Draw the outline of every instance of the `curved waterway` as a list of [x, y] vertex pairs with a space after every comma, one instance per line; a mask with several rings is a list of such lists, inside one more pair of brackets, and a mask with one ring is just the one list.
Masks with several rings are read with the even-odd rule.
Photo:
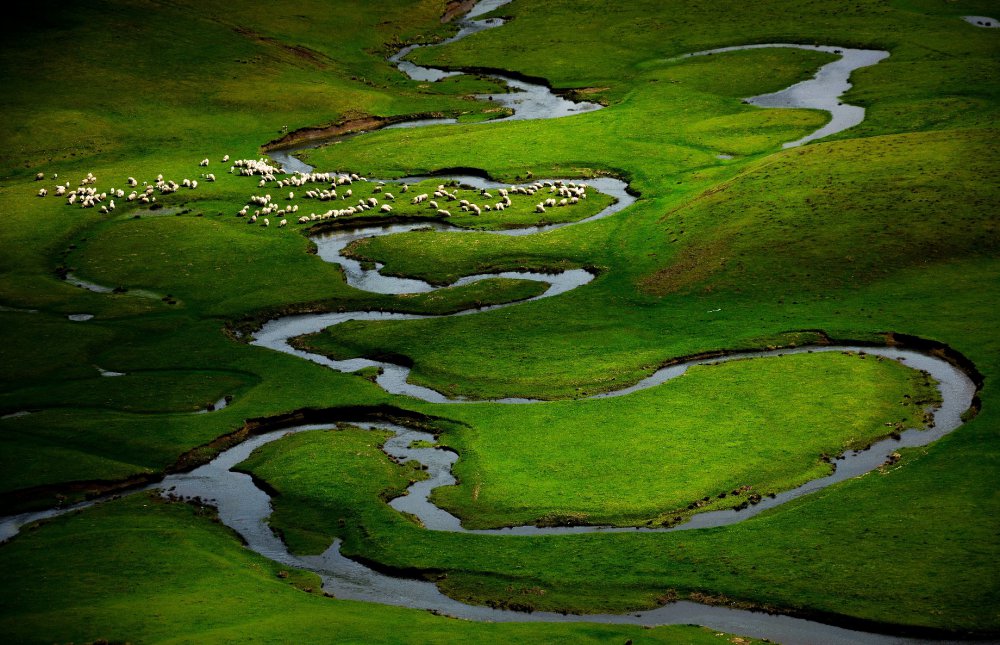
[[[231, 470], [259, 447], [293, 433], [330, 428], [326, 423], [279, 430], [255, 436], [220, 454], [213, 461], [188, 473], [171, 475], [153, 486], [183, 497], [198, 498], [217, 507], [221, 521], [240, 534], [252, 550], [283, 564], [313, 571], [322, 577], [324, 589], [339, 598], [369, 601], [411, 608], [430, 609], [456, 617], [474, 620], [513, 622], [591, 622], [646, 625], [699, 624], [716, 629], [788, 643], [904, 643], [920, 641], [851, 630], [798, 618], [683, 602], [674, 603], [652, 610], [624, 614], [568, 615], [544, 612], [526, 613], [465, 604], [443, 595], [432, 582], [387, 576], [341, 555], [337, 541], [321, 556], [293, 556], [266, 523], [272, 511], [270, 497], [247, 475]], [[935, 411], [933, 429], [904, 431], [899, 438], [880, 441], [869, 449], [844, 455], [833, 473], [741, 511], [727, 510], [702, 513], [683, 525], [668, 528], [554, 527], [517, 527], [506, 529], [465, 531], [457, 518], [430, 503], [428, 496], [435, 487], [455, 484], [450, 468], [458, 456], [444, 449], [411, 447], [414, 441], [435, 441], [432, 434], [389, 423], [359, 423], [360, 428], [388, 430], [394, 434], [382, 447], [391, 456], [405, 460], [414, 459], [427, 466], [428, 479], [412, 484], [406, 494], [389, 502], [397, 510], [414, 514], [430, 530], [498, 535], [554, 535], [590, 532], [665, 532], [734, 524], [807, 493], [867, 472], [883, 464], [892, 452], [902, 447], [926, 445], [962, 425], [961, 414], [970, 406], [976, 389], [967, 375], [942, 359], [909, 350], [893, 348], [822, 347], [789, 349], [733, 355], [715, 359], [692, 361], [665, 368], [641, 383], [621, 391], [600, 396], [626, 395], [639, 389], [658, 386], [684, 373], [689, 366], [735, 360], [754, 360], [807, 351], [863, 351], [871, 355], [904, 361], [910, 367], [926, 371], [938, 382], [943, 404]], [[25, 524], [91, 506], [94, 502], [0, 519], [0, 540], [10, 539]]]
[[[798, 618], [680, 602], [651, 610], [619, 615], [569, 615], [543, 612], [525, 613], [464, 604], [442, 594], [433, 583], [386, 576], [341, 555], [337, 541], [321, 556], [295, 557], [267, 525], [272, 500], [246, 475], [231, 470], [260, 446], [293, 433], [330, 427], [311, 424], [252, 437], [190, 473], [171, 475], [155, 486], [177, 495], [205, 500], [218, 507], [221, 520], [240, 534], [254, 551], [284, 564], [314, 571], [324, 579], [324, 589], [338, 597], [429, 610], [472, 620], [512, 622], [590, 622], [651, 625], [696, 624], [785, 643], [902, 643], [919, 641], [850, 630]], [[671, 528], [547, 527], [526, 526], [482, 531], [465, 531], [457, 518], [429, 502], [432, 489], [456, 483], [450, 469], [458, 456], [447, 450], [410, 447], [414, 440], [434, 441], [430, 434], [386, 423], [357, 424], [370, 429], [386, 429], [393, 433], [383, 450], [400, 459], [415, 459], [426, 465], [429, 479], [411, 485], [406, 494], [390, 502], [395, 509], [416, 515], [428, 530], [510, 535], [553, 535], [590, 532], [675, 531], [734, 524], [807, 493], [878, 468], [896, 448], [928, 444], [961, 425], [961, 414], [970, 406], [976, 389], [968, 376], [940, 358], [894, 348], [826, 347], [778, 350], [682, 363], [663, 368], [635, 385], [591, 398], [618, 396], [661, 385], [693, 365], [740, 359], [755, 359], [806, 351], [859, 351], [897, 360], [930, 373], [938, 382], [944, 404], [936, 411], [932, 430], [910, 430], [837, 460], [832, 474], [739, 511], [728, 510], [700, 513], [684, 524]], [[838, 97], [851, 86], [847, 79], [854, 69], [879, 62], [887, 52], [787, 44], [722, 48], [690, 55], [700, 55], [766, 47], [796, 47], [837, 53], [842, 58], [821, 68], [814, 78], [777, 93], [747, 99], [760, 107], [804, 107], [829, 111], [832, 121], [817, 131], [785, 146], [798, 145], [857, 125], [864, 117], [863, 108], [842, 105]], [[408, 367], [363, 359], [338, 361], [292, 348], [287, 340], [351, 320], [410, 320], [429, 316], [376, 312], [347, 312], [285, 317], [267, 322], [255, 336], [254, 344], [291, 354], [346, 372], [374, 366], [383, 370], [377, 381], [386, 391], [436, 402], [464, 402], [407, 382]], [[342, 265], [349, 285], [382, 294], [425, 292], [440, 288], [419, 280], [386, 276], [342, 255], [346, 246], [357, 239], [429, 227], [454, 232], [463, 230], [441, 223], [418, 223], [340, 231], [314, 236], [321, 258]], [[516, 91], [491, 98], [515, 111], [508, 119], [556, 118], [601, 108], [598, 104], [568, 102], [544, 86], [494, 74]], [[529, 279], [549, 283], [548, 291], [530, 300], [556, 296], [588, 283], [594, 275], [581, 269], [557, 273], [507, 272], [463, 277], [455, 286], [493, 277]], [[610, 216], [635, 202], [622, 181], [604, 178], [586, 182], [618, 200], [598, 214], [578, 222], [488, 233], [504, 235], [534, 234]], [[483, 0], [459, 24], [459, 33], [445, 43], [504, 24], [500, 19], [472, 20], [510, 0]], [[0, 540], [10, 539], [24, 524], [90, 506], [94, 502], [0, 519]], [[416, 47], [403, 48], [391, 60], [412, 79], [430, 81], [461, 73], [417, 66], [403, 59]], [[287, 151], [273, 151], [270, 156], [292, 173], [313, 170]], [[483, 188], [502, 186], [478, 177], [440, 177]], [[424, 120], [395, 126], [418, 127], [454, 120]], [[465, 315], [516, 304], [510, 303], [452, 314]], [[536, 403], [527, 399], [500, 399], [499, 403]], [[425, 178], [413, 177], [396, 181], [414, 182]]]
[[836, 55], [841, 58], [821, 67], [814, 77], [777, 92], [751, 97], [744, 100], [748, 103], [763, 108], [805, 108], [826, 111], [832, 116], [829, 122], [814, 132], [797, 140], [784, 143], [785, 148], [793, 147], [846, 130], [861, 123], [865, 115], [864, 108], [843, 103], [840, 99], [852, 86], [848, 79], [855, 70], [876, 64], [889, 56], [889, 52], [881, 50], [853, 49], [830, 46], [793, 44], [789, 43], [774, 43], [726, 47], [688, 54], [683, 57], [703, 56], [736, 51], [770, 48], [791, 48], [824, 52]]

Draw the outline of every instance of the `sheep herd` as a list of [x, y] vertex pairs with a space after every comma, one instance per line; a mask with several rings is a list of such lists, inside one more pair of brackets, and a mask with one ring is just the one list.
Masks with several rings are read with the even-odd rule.
[[[239, 176], [259, 177], [258, 188], [265, 188], [270, 184], [282, 191], [289, 188], [298, 189], [299, 198], [325, 202], [336, 202], [341, 206], [298, 216], [295, 221], [300, 224], [308, 224], [341, 217], [348, 217], [371, 211], [375, 214], [390, 215], [398, 203], [404, 204], [403, 210], [419, 215], [419, 208], [425, 208], [438, 217], [452, 217], [452, 209], [479, 217], [484, 212], [501, 212], [514, 206], [512, 197], [523, 196], [533, 198], [542, 197], [534, 207], [534, 213], [545, 213], [547, 208], [572, 206], [587, 198], [587, 185], [581, 182], [547, 181], [495, 189], [496, 197], [487, 189], [466, 188], [440, 184], [431, 192], [418, 194], [399, 203], [385, 182], [374, 182], [370, 197], [355, 199], [352, 186], [357, 182], [370, 183], [368, 179], [355, 173], [316, 172], [288, 174], [265, 158], [255, 159], [237, 159], [231, 162], [228, 173]], [[200, 180], [184, 178], [178, 183], [159, 174], [154, 181], [139, 181], [129, 175], [123, 187], [100, 191], [96, 188], [97, 178], [90, 172], [71, 191], [69, 181], [54, 186], [54, 195], [64, 197], [67, 205], [78, 205], [82, 208], [98, 207], [101, 213], [110, 213], [116, 209], [115, 198], [146, 205], [157, 201], [157, 195], [168, 195], [181, 189], [196, 190]], [[299, 212], [299, 204], [293, 203], [297, 191], [289, 189], [284, 205], [275, 200], [270, 193], [252, 195], [235, 215], [262, 227], [269, 227], [271, 218], [278, 220], [278, 229], [287, 226], [289, 217]], [[199, 176], [203, 183], [217, 181], [214, 173], [204, 172]], [[411, 190], [411, 184], [398, 184], [397, 192], [402, 196]], [[207, 157], [198, 162], [199, 168], [208, 168], [211, 163]], [[48, 196], [49, 189], [41, 188], [37, 194], [40, 198]], [[45, 173], [38, 173], [35, 180], [45, 181]], [[230, 163], [229, 154], [222, 156], [222, 163]]]

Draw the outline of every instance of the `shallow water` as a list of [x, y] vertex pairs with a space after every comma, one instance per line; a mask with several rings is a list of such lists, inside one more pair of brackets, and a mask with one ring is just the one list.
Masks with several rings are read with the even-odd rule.
[[840, 99], [852, 86], [849, 80], [851, 74], [858, 69], [876, 64], [890, 55], [887, 51], [855, 49], [825, 46], [777, 43], [727, 47], [688, 54], [684, 57], [702, 56], [735, 51], [769, 48], [791, 48], [820, 51], [838, 55], [839, 59], [822, 66], [813, 78], [798, 83], [778, 92], [747, 98], [746, 102], [760, 107], [773, 108], [802, 108], [822, 110], [830, 113], [831, 119], [826, 125], [800, 139], [782, 144], [786, 148], [793, 147], [849, 129], [861, 123], [865, 115], [864, 108], [843, 103]]
[[975, 26], [983, 28], [1000, 28], [1000, 22], [993, 18], [984, 16], [962, 16], [963, 20]]

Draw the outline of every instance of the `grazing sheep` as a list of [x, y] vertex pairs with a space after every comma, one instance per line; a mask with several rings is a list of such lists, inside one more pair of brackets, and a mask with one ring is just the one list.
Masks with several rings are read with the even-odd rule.
[[283, 219], [279, 222], [278, 226], [279, 228], [284, 227], [287, 225], [287, 219]]
[[209, 159], [205, 158], [200, 162], [199, 166], [204, 167], [209, 165]]
[[394, 201], [395, 198], [393, 194], [391, 193], [384, 193], [384, 197], [385, 199]]
[[38, 181], [44, 180], [45, 176], [43, 172], [40, 172], [36, 174], [35, 180]]
[[265, 218], [262, 221], [262, 226], [264, 227], [268, 227], [269, 225], [269, 219]]
[[392, 211], [392, 207], [391, 206], [387, 204], [383, 204], [380, 209], [380, 211], [384, 213], [388, 213]]
[[441, 209], [437, 210], [437, 214], [442, 216], [445, 217], [450, 217], [451, 215], [449, 211]]
[[542, 203], [540, 203], [536, 205], [535, 210], [536, 213], [544, 213], [547, 211], [546, 210]]
[[228, 162], [230, 158], [231, 157], [227, 154], [223, 156], [222, 161], [224, 163]]
[[45, 197], [48, 193], [47, 189], [43, 188], [38, 191], [38, 197]]
[[434, 209], [438, 209], [439, 207], [437, 202], [433, 200], [429, 202], [429, 207]]
[[405, 193], [409, 191], [409, 185], [407, 184], [403, 184], [400, 190], [401, 193]]

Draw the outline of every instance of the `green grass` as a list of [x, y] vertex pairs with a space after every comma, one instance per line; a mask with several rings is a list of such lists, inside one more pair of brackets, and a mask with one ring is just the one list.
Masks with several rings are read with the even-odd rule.
[[168, 504], [157, 498], [139, 495], [83, 513], [61, 518], [0, 549], [0, 560], [5, 571], [18, 570], [21, 574], [0, 590], [0, 626], [8, 639], [23, 643], [78, 642], [98, 641], [156, 643], [244, 643], [250, 634], [255, 642], [284, 643], [291, 641], [393, 643], [507, 642], [511, 641], [603, 643], [613, 639], [618, 642], [707, 644], [725, 642], [714, 630], [682, 626], [650, 629], [628, 626], [471, 623], [432, 615], [427, 612], [322, 597], [317, 576], [278, 565], [241, 547], [233, 534], [213, 522], [209, 511], [178, 503]]
[[[866, 446], [889, 431], [886, 424], [922, 425], [923, 405], [909, 405], [909, 400], [931, 400], [938, 395], [920, 384], [923, 376], [896, 363], [838, 355], [808, 354], [693, 368], [677, 381], [623, 397], [583, 402], [562, 402], [529, 406], [463, 406], [455, 411], [436, 408], [436, 412], [470, 424], [470, 428], [448, 435], [447, 443], [463, 456], [454, 470], [462, 485], [437, 490], [434, 499], [474, 528], [553, 522], [628, 525], [670, 523], [690, 513], [691, 504], [702, 510], [737, 506], [752, 494], [764, 495], [779, 492], [828, 473], [831, 467], [819, 458]], [[726, 494], [745, 485], [753, 489], [738, 496]]]
[[[447, 47], [418, 50], [414, 59], [451, 65], [496, 66], [547, 78], [558, 88], [594, 88], [606, 110], [550, 121], [479, 123], [494, 107], [465, 97], [498, 89], [491, 81], [463, 75], [438, 83], [409, 82], [383, 59], [400, 41], [434, 41], [455, 29], [438, 23], [442, 2], [327, 3], [136, 6], [111, 0], [99, 4], [49, 3], [5, 39], [0, 66], [6, 85], [0, 159], [0, 304], [39, 313], [0, 312], [0, 411], [39, 409], [30, 416], [0, 421], [0, 483], [5, 509], [49, 502], [75, 482], [159, 473], [186, 453], [242, 426], [244, 420], [312, 408], [389, 403], [469, 422], [443, 437], [468, 453], [460, 468], [481, 468], [492, 506], [501, 507], [495, 464], [526, 465], [555, 449], [574, 417], [596, 430], [598, 403], [558, 401], [560, 423], [531, 427], [545, 408], [492, 412], [490, 406], [439, 408], [387, 395], [361, 375], [342, 375], [226, 336], [283, 311], [375, 309], [441, 313], [537, 295], [538, 284], [496, 280], [409, 298], [368, 294], [347, 288], [338, 270], [316, 258], [297, 224], [281, 229], [248, 226], [234, 214], [257, 189], [253, 180], [227, 175], [220, 157], [257, 157], [259, 146], [287, 131], [361, 117], [430, 113], [459, 117], [462, 125], [374, 132], [308, 154], [319, 166], [388, 178], [470, 165], [498, 178], [621, 176], [642, 194], [636, 206], [611, 218], [530, 237], [418, 232], [359, 243], [351, 251], [401, 274], [446, 284], [463, 275], [510, 269], [594, 268], [600, 277], [564, 296], [470, 316], [340, 326], [307, 342], [339, 357], [393, 353], [413, 360], [412, 380], [452, 394], [570, 399], [637, 381], [671, 358], [709, 350], [814, 342], [819, 328], [838, 338], [877, 341], [894, 330], [949, 344], [985, 374], [982, 414], [945, 440], [907, 453], [896, 468], [845, 483], [728, 529], [689, 533], [509, 539], [430, 534], [386, 508], [377, 497], [404, 478], [371, 445], [356, 459], [334, 441], [314, 458], [341, 468], [363, 486], [317, 495], [312, 474], [285, 490], [282, 519], [312, 546], [341, 533], [348, 551], [389, 566], [449, 572], [441, 588], [468, 601], [579, 611], [620, 610], [653, 605], [669, 591], [909, 625], [997, 631], [997, 452], [995, 304], [1000, 277], [996, 221], [997, 32], [966, 25], [958, 16], [994, 12], [989, 1], [695, 3], [514, 2], [500, 9], [510, 24]], [[317, 633], [397, 640], [414, 613], [355, 605], [330, 619], [327, 601], [274, 585], [267, 563], [245, 553], [220, 529], [166, 506], [148, 533], [127, 534], [142, 515], [132, 500], [61, 521], [0, 548], [10, 580], [1, 612], [15, 640], [235, 640], [245, 636], [248, 614], [229, 608], [261, 607], [261, 638], [308, 640]], [[861, 126], [800, 149], [779, 149], [825, 122], [822, 112], [754, 109], [739, 100], [808, 78], [830, 55], [798, 50], [761, 50], [674, 61], [683, 52], [746, 42], [815, 42], [889, 49], [891, 58], [855, 74], [846, 101], [868, 109]], [[75, 180], [93, 171], [103, 189], [135, 177], [199, 178], [206, 155], [220, 181], [158, 200], [183, 215], [136, 214], [125, 203], [110, 217], [36, 197], [35, 171]], [[610, 492], [556, 498], [552, 483], [523, 476], [527, 520], [551, 510], [645, 516], [666, 505]], [[418, 614], [431, 631], [406, 632], [411, 639], [454, 640], [470, 629], [477, 639], [603, 638], [614, 632], [591, 628], [466, 626]], [[60, 266], [103, 284], [170, 295], [177, 305], [135, 294], [93, 294], [57, 280]], [[614, 411], [648, 436], [647, 415], [662, 403], [647, 392], [637, 410]], [[815, 416], [816, 399], [775, 411], [801, 430]], [[334, 527], [304, 508], [336, 504], [352, 521]], [[762, 390], [768, 362], [724, 368], [748, 371], [743, 388]], [[494, 215], [451, 219], [458, 225], [500, 227], [513, 222]], [[187, 414], [226, 393], [234, 404], [209, 415]], [[589, 446], [580, 443], [564, 471], [577, 477]], [[714, 396], [705, 369], [689, 400]], [[177, 594], [193, 552], [198, 583]], [[263, 577], [219, 565], [219, 552], [228, 563], [253, 562]], [[54, 487], [27, 502], [10, 495], [39, 486]], [[551, 208], [547, 216], [582, 218], [586, 212]], [[516, 222], [535, 223], [526, 199]], [[96, 315], [84, 324], [65, 319], [76, 312]], [[94, 366], [130, 375], [99, 378]], [[148, 608], [162, 605], [172, 612], [150, 618]], [[899, 399], [882, 388], [880, 406]], [[470, 513], [490, 513], [484, 497]]]

